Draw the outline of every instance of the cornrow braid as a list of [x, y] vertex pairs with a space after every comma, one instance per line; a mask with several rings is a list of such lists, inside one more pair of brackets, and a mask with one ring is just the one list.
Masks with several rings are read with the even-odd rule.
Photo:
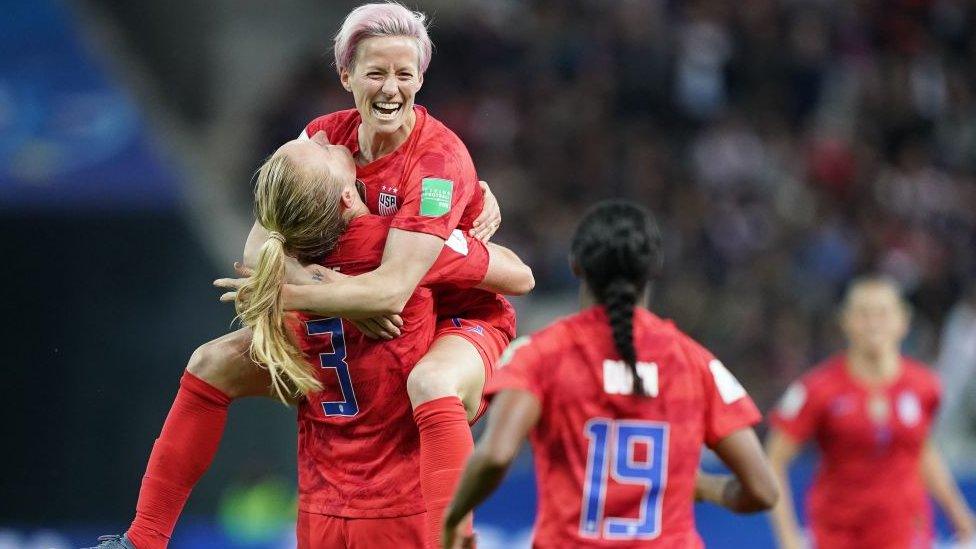
[[638, 299], [661, 268], [662, 259], [660, 234], [653, 219], [647, 210], [631, 202], [615, 200], [599, 203], [590, 209], [581, 221], [573, 240], [572, 253], [574, 261], [582, 272], [582, 276], [598, 302], [605, 307], [617, 351], [629, 368], [633, 377], [633, 393], [644, 395], [643, 385], [637, 373], [637, 359], [633, 336], [633, 318]]

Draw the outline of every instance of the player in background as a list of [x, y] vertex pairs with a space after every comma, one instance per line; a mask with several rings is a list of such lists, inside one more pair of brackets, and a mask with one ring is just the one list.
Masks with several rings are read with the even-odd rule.
[[902, 355], [899, 348], [908, 331], [910, 314], [895, 284], [882, 277], [865, 277], [851, 283], [841, 306], [840, 322], [849, 347], [813, 369], [788, 388], [771, 419], [772, 427], [767, 440], [768, 455], [784, 493], [770, 517], [780, 546], [789, 549], [804, 547], [794, 508], [788, 477], [788, 466], [807, 440], [814, 440], [822, 459], [806, 501], [814, 547], [835, 549], [904, 548], [932, 547], [933, 539], [932, 515], [926, 491], [944, 508], [961, 542], [974, 539], [974, 519], [928, 433], [939, 406], [940, 388], [937, 378], [925, 365]]
[[[237, 308], [244, 323], [253, 330], [251, 353], [255, 362], [267, 365], [275, 388], [283, 398], [299, 396], [299, 494], [298, 547], [303, 548], [356, 548], [423, 547], [426, 541], [425, 506], [419, 484], [419, 438], [406, 388], [408, 374], [432, 343], [436, 324], [430, 287], [479, 288], [503, 292], [524, 285], [532, 273], [509, 250], [466, 236], [449, 241], [402, 311], [402, 336], [391, 340], [368, 339], [346, 320], [303, 314], [285, 316], [280, 297], [288, 253], [307, 264], [321, 256], [322, 242], [334, 242], [335, 217], [341, 218], [346, 229], [323, 264], [353, 276], [374, 269], [380, 262], [392, 218], [371, 215], [357, 192], [352, 169], [342, 182], [330, 177], [328, 184], [287, 176], [295, 171], [291, 160], [315, 144], [297, 141], [285, 145], [260, 169], [254, 199], [258, 222], [269, 231], [269, 238], [261, 246], [254, 276], [237, 295]], [[335, 186], [341, 188], [338, 199], [333, 198]], [[347, 154], [343, 147], [326, 147]]]
[[[528, 434], [533, 448], [540, 499], [534, 533], [533, 547], [702, 547], [694, 525], [693, 504], [696, 499], [714, 502], [740, 513], [769, 509], [777, 499], [775, 479], [751, 426], [760, 421], [760, 413], [737, 380], [714, 356], [668, 321], [660, 319], [646, 309], [653, 272], [661, 268], [661, 242], [654, 222], [646, 210], [628, 202], [610, 201], [594, 206], [582, 219], [573, 240], [571, 262], [574, 273], [581, 278], [581, 311], [511, 345], [486, 393], [494, 395], [487, 429], [477, 446], [444, 518], [443, 547], [462, 546], [464, 534], [455, 530], [463, 517], [495, 490]], [[735, 475], [707, 475], [697, 472], [703, 445], [712, 448]]]
[[[480, 191], [470, 156], [457, 136], [412, 101], [422, 85], [432, 49], [422, 14], [413, 13], [396, 4], [369, 4], [350, 12], [335, 39], [336, 66], [343, 84], [351, 92], [357, 109], [312, 121], [308, 129], [320, 128], [303, 136], [349, 145], [355, 156], [357, 176], [366, 183], [367, 204], [371, 212], [394, 217], [381, 266], [367, 274], [317, 286], [321, 292], [285, 285], [286, 304], [292, 309], [311, 310], [373, 324], [377, 332], [397, 330], [381, 317], [400, 312], [454, 229], [469, 231], [486, 240], [499, 226], [498, 206], [489, 192]], [[514, 333], [514, 310], [498, 295], [471, 290], [462, 294], [470, 301], [445, 310], [433, 346], [411, 372], [407, 385], [421, 437], [421, 485], [427, 507], [429, 539], [436, 540], [440, 530], [440, 517], [474, 444], [467, 421], [477, 417], [484, 385], [498, 356]], [[191, 356], [176, 397], [150, 455], [127, 540], [138, 549], [164, 549], [192, 489], [210, 465], [219, 445], [231, 401], [248, 396], [268, 396], [269, 375], [242, 352], [250, 347], [250, 330], [239, 330], [200, 346]], [[268, 237], [257, 223], [247, 241], [252, 254]]]

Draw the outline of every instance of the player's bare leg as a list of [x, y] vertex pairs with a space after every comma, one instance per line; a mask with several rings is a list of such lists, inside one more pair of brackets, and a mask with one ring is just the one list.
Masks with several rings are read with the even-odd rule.
[[428, 547], [440, 547], [440, 536], [443, 513], [451, 498], [467, 459], [473, 451], [473, 440], [468, 421], [474, 418], [480, 404], [485, 377], [483, 359], [475, 346], [464, 338], [456, 335], [443, 335], [436, 340], [429, 350], [408, 376], [407, 387], [420, 435], [421, 488], [427, 508]]
[[271, 380], [268, 371], [251, 361], [248, 354], [252, 336], [249, 328], [243, 328], [202, 345], [191, 355], [186, 370], [219, 390], [232, 399], [254, 396], [273, 396], [270, 390]]
[[251, 334], [249, 329], [241, 329], [204, 344], [194, 351], [188, 363], [176, 397], [151, 453], [140, 491], [135, 519], [124, 537], [114, 536], [101, 538], [99, 547], [125, 549], [153, 549], [166, 547], [180, 513], [192, 489], [211, 463], [223, 434], [229, 403], [235, 399], [250, 396], [270, 396], [270, 379], [266, 370], [253, 363], [248, 356]]

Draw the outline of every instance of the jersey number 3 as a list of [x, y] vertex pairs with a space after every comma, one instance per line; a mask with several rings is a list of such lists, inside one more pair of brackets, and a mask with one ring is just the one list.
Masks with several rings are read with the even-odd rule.
[[334, 369], [337, 376], [343, 400], [339, 401], [325, 401], [321, 403], [326, 416], [354, 416], [358, 414], [359, 409], [348, 366], [346, 362], [346, 347], [341, 318], [329, 318], [307, 321], [305, 322], [308, 336], [326, 336], [330, 338], [329, 344], [326, 348], [331, 347], [331, 352], [319, 352], [320, 365], [325, 369]]
[[[635, 539], [644, 540], [657, 538], [661, 533], [661, 515], [664, 490], [667, 479], [667, 463], [669, 428], [668, 423], [647, 421], [594, 418], [585, 423], [584, 434], [589, 440], [588, 459], [583, 489], [582, 506], [580, 518], [580, 535], [587, 538], [620, 539]], [[604, 517], [604, 508], [609, 473], [617, 483], [643, 485], [644, 491], [637, 518]], [[644, 446], [646, 451], [640, 460], [637, 455], [638, 444]]]

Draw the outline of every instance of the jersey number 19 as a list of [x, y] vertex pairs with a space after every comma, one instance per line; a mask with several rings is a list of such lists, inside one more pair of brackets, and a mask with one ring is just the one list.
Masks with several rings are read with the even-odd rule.
[[[587, 538], [620, 539], [653, 539], [661, 535], [661, 517], [664, 489], [667, 479], [667, 464], [669, 425], [665, 422], [592, 418], [585, 424], [584, 433], [589, 442], [588, 459], [583, 488], [582, 507], [580, 517], [580, 535]], [[609, 474], [618, 483], [643, 485], [644, 489], [637, 518], [604, 517], [604, 507]], [[642, 443], [647, 446], [646, 461], [635, 460], [636, 445]]]

